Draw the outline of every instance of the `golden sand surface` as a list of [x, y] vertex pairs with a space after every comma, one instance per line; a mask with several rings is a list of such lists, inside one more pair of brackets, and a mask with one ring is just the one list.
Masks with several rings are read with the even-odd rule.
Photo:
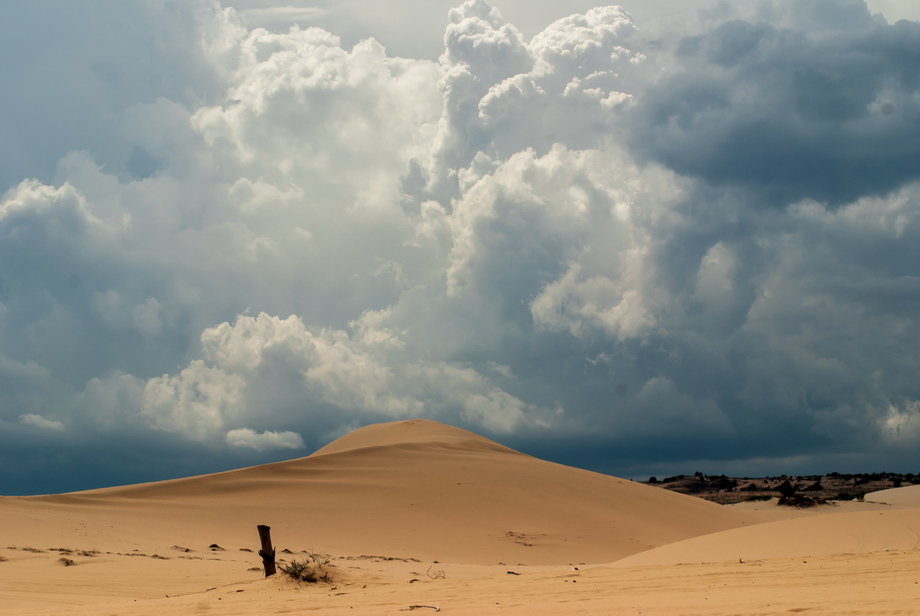
[[[0, 614], [403, 614], [843, 614], [916, 614], [920, 593], [920, 486], [877, 492], [863, 502], [798, 511], [764, 505], [723, 506], [616, 478], [543, 461], [517, 452], [472, 433], [421, 419], [364, 427], [305, 458], [200, 477], [58, 495], [0, 498]], [[279, 559], [289, 561], [317, 553], [329, 555], [330, 583], [299, 584], [281, 575], [263, 578], [255, 525], [270, 524]]]

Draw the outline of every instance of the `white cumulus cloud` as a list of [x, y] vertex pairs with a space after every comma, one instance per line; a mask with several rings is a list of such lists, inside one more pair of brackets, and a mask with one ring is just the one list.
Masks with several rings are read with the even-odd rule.
[[31, 426], [46, 430], [63, 431], [66, 429], [64, 424], [62, 422], [54, 420], [50, 420], [38, 414], [22, 414], [19, 419], [22, 424]]
[[225, 438], [227, 444], [233, 447], [248, 448], [262, 451], [284, 449], [301, 449], [305, 446], [302, 437], [297, 433], [289, 431], [277, 432], [271, 431], [257, 432], [248, 428], [241, 428], [228, 431]]

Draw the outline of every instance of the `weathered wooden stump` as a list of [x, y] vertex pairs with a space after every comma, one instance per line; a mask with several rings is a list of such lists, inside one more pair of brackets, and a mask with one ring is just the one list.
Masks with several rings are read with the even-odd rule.
[[276, 574], [275, 558], [276, 552], [272, 545], [270, 534], [270, 527], [266, 525], [258, 525], [257, 527], [261, 544], [261, 548], [258, 553], [262, 558], [265, 575], [267, 577]]

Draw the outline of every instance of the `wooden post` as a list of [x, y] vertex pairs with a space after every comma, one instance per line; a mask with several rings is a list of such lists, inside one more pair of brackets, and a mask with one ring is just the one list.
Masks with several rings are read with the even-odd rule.
[[262, 558], [266, 578], [276, 573], [275, 558], [276, 551], [272, 546], [270, 534], [270, 527], [266, 525], [258, 525], [257, 527], [261, 544], [261, 548], [258, 553]]

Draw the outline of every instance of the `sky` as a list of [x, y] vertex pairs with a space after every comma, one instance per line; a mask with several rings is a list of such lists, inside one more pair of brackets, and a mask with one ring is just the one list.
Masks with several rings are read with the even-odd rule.
[[647, 1], [611, 6], [545, 0], [387, 1], [158, 0], [5, 2], [0, 37], [0, 387], [0, 495], [59, 492], [205, 473], [302, 456], [363, 424], [421, 417], [467, 428], [534, 455], [625, 477], [701, 472], [743, 475], [875, 471], [917, 472], [920, 435], [920, 28], [920, 7], [911, 0]]

